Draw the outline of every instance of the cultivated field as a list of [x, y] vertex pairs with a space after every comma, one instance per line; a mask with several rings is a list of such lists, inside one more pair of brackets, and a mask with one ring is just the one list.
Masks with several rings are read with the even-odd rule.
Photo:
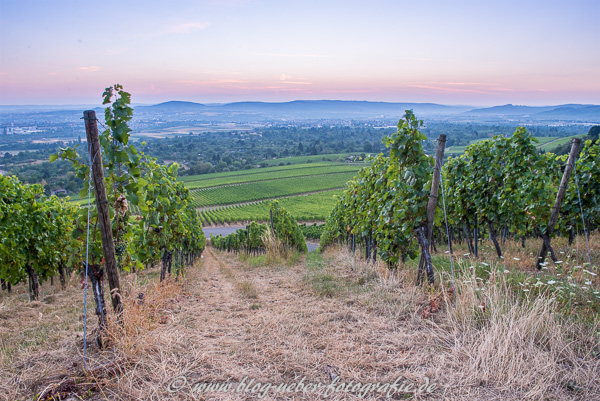
[[[537, 137], [538, 142], [537, 147], [543, 151], [549, 151], [555, 148], [560, 145], [571, 142], [573, 138], [577, 137], [581, 137], [583, 135], [575, 135], [577, 136], [561, 137]], [[465, 152], [467, 146], [452, 146], [446, 149], [446, 154], [451, 155], [461, 154]], [[470, 144], [478, 142], [484, 140], [485, 139], [476, 139], [471, 141]]]
[[[323, 221], [331, 211], [336, 201], [334, 196], [339, 194], [343, 191], [339, 189], [337, 190], [329, 190], [305, 195], [301, 195], [279, 198], [279, 203], [298, 221]], [[269, 220], [269, 201], [258, 201], [232, 205], [215, 207], [203, 209], [200, 213], [201, 219], [207, 224], [217, 224], [254, 221], [265, 222]]]
[[243, 223], [251, 221], [267, 221], [269, 217], [267, 200], [279, 199], [283, 207], [291, 213], [297, 221], [322, 221], [328, 216], [335, 203], [334, 195], [340, 194], [347, 181], [355, 177], [363, 164], [359, 163], [324, 162], [323, 157], [338, 155], [319, 155], [320, 163], [302, 158], [277, 159], [297, 161], [304, 159], [304, 163], [230, 172], [180, 177], [191, 192], [193, 204], [204, 224]]

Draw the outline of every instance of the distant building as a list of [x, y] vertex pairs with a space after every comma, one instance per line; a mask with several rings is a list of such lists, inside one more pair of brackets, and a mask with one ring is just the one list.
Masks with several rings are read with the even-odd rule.
[[66, 189], [58, 189], [51, 192], [51, 195], [56, 195], [58, 196], [59, 194], [63, 195], [67, 195], [67, 193]]

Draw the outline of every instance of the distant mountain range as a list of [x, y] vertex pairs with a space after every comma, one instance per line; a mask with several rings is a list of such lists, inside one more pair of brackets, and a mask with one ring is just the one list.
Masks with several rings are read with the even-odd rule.
[[[510, 104], [485, 108], [477, 108], [466, 106], [451, 106], [432, 103], [404, 103], [328, 100], [300, 100], [287, 102], [239, 102], [223, 104], [205, 104], [181, 101], [171, 101], [154, 105], [134, 105], [136, 119], [153, 119], [158, 118], [164, 121], [183, 121], [228, 122], [245, 123], [275, 121], [324, 120], [397, 120], [409, 109], [413, 110], [418, 117], [430, 120], [440, 119], [457, 122], [510, 122], [527, 123], [580, 122], [600, 124], [600, 105], [568, 104], [553, 106], [523, 106]], [[43, 115], [62, 115], [66, 117], [72, 113], [79, 114], [84, 106], [0, 106], [0, 122], [11, 114], [26, 114], [34, 118], [39, 118]], [[96, 108], [97, 112], [102, 112], [102, 108]]]
[[217, 105], [208, 105], [191, 102], [172, 101], [150, 106], [140, 106], [135, 109], [139, 112], [157, 114], [186, 114], [190, 117], [204, 115], [206, 119], [221, 118], [236, 120], [309, 119], [399, 119], [407, 109], [413, 110], [417, 116], [430, 118], [449, 117], [454, 120], [469, 120], [473, 118], [489, 120], [510, 120], [517, 119], [527, 121], [563, 121], [600, 123], [600, 105], [569, 104], [553, 106], [516, 106], [511, 104], [486, 108], [476, 108], [465, 106], [451, 106], [432, 103], [400, 103], [357, 101], [315, 100], [313, 101], [296, 101], [275, 103], [263, 102], [240, 102]]
[[279, 119], [335, 119], [346, 118], [350, 119], [397, 118], [403, 114], [405, 110], [411, 109], [418, 115], [449, 115], [462, 113], [472, 108], [461, 106], [449, 106], [431, 103], [399, 103], [356, 101], [323, 100], [307, 101], [300, 100], [288, 102], [238, 102], [219, 105], [207, 105], [190, 102], [172, 101], [150, 106], [136, 107], [137, 111], [158, 113], [200, 113], [209, 116], [216, 113], [222, 116], [230, 115], [238, 118], [244, 115], [252, 116], [252, 118]]
[[579, 121], [600, 122], [600, 105], [567, 104], [556, 106], [543, 106], [539, 107], [525, 106], [517, 106], [509, 104], [502, 106], [496, 106], [488, 108], [474, 109], [463, 114], [477, 116], [486, 116], [509, 117], [528, 118], [534, 120], [544, 120]]

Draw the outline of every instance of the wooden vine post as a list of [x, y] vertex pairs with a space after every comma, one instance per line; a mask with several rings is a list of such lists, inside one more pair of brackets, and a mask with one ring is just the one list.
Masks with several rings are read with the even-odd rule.
[[84, 117], [88, 147], [90, 152], [90, 157], [92, 161], [91, 165], [95, 191], [95, 196], [98, 214], [99, 227], [101, 234], [106, 270], [110, 291], [113, 309], [117, 316], [120, 316], [123, 309], [120, 288], [120, 284], [113, 239], [111, 222], [108, 205], [103, 168], [102, 157], [95, 111], [89, 110], [84, 112]]
[[438, 145], [436, 153], [432, 181], [432, 185], [427, 207], [427, 217], [426, 228], [422, 227], [417, 230], [417, 239], [421, 248], [421, 255], [418, 269], [417, 282], [420, 286], [423, 280], [423, 274], [426, 270], [429, 283], [434, 284], [434, 275], [429, 248], [432, 239], [434, 218], [437, 204], [441, 174], [442, 159], [444, 154], [446, 139], [446, 135], [443, 134], [438, 137]]
[[538, 257], [536, 263], [536, 269], [541, 269], [547, 255], [548, 251], [550, 251], [553, 262], [557, 261], [556, 257], [550, 243], [550, 240], [559, 216], [560, 209], [565, 195], [567, 187], [574, 165], [576, 156], [579, 150], [581, 139], [579, 138], [574, 138], [568, 159], [558, 191], [548, 224], [545, 232], [541, 232], [543, 243]]

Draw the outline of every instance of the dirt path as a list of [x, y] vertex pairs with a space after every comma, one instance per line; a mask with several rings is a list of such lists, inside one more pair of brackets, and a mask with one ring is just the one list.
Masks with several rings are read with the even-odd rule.
[[[413, 347], [421, 341], [421, 349], [428, 342], [419, 335], [419, 330], [406, 322], [394, 321], [373, 313], [351, 300], [318, 297], [303, 283], [304, 271], [298, 267], [275, 268], [261, 267], [253, 268], [241, 265], [237, 259], [208, 248], [203, 259], [203, 268], [190, 272], [187, 284], [189, 295], [181, 306], [180, 319], [174, 326], [185, 329], [186, 339], [197, 348], [194, 359], [180, 375], [185, 376], [188, 384], [192, 382], [217, 382], [230, 381], [238, 386], [246, 377], [256, 382], [277, 384], [298, 382], [305, 376], [304, 383], [320, 383], [327, 387], [334, 380], [341, 382], [393, 382], [401, 376], [420, 384], [424, 376], [434, 377], [435, 373], [424, 361], [414, 356], [413, 351], [422, 354], [424, 350]], [[273, 393], [269, 399], [324, 399], [317, 394]], [[333, 395], [328, 399], [359, 399], [346, 393]], [[249, 394], [222, 399], [257, 399]], [[181, 391], [192, 391], [184, 386]]]
[[[469, 321], [468, 314], [490, 305], [490, 311], [506, 311], [504, 298], [496, 305], [488, 301], [505, 294], [490, 293], [487, 304], [463, 286], [461, 304], [453, 324], [443, 304], [433, 308], [439, 296], [414, 286], [414, 276], [407, 270], [391, 271], [383, 265], [375, 266], [354, 258], [343, 249], [303, 256], [294, 264], [289, 261], [265, 266], [265, 260], [254, 259], [243, 262], [237, 256], [219, 252], [208, 246], [200, 262], [186, 269], [186, 280], [157, 283], [158, 268], [121, 277], [126, 308], [124, 326], [111, 325], [109, 346], [100, 350], [93, 344], [97, 321], [88, 309], [88, 372], [82, 373], [82, 291], [76, 277], [63, 292], [44, 284], [41, 301], [27, 303], [27, 287], [18, 285], [10, 296], [0, 294], [0, 401], [33, 399], [36, 394], [43, 394], [42, 400], [56, 399], [123, 400], [388, 400], [407, 399], [428, 380], [435, 392], [415, 395], [413, 400], [584, 400], [599, 399], [597, 354], [571, 354], [572, 362], [565, 362], [563, 353], [572, 339], [550, 325], [551, 340], [535, 345], [529, 334], [540, 313], [489, 318], [489, 322]], [[576, 393], [563, 384], [577, 380], [581, 389]], [[593, 345], [597, 337], [584, 338], [576, 343]], [[540, 381], [549, 370], [554, 373], [548, 379], [540, 390]], [[556, 318], [547, 315], [546, 324], [559, 324]], [[301, 382], [306, 392], [297, 389]], [[345, 392], [348, 383], [353, 392]]]

